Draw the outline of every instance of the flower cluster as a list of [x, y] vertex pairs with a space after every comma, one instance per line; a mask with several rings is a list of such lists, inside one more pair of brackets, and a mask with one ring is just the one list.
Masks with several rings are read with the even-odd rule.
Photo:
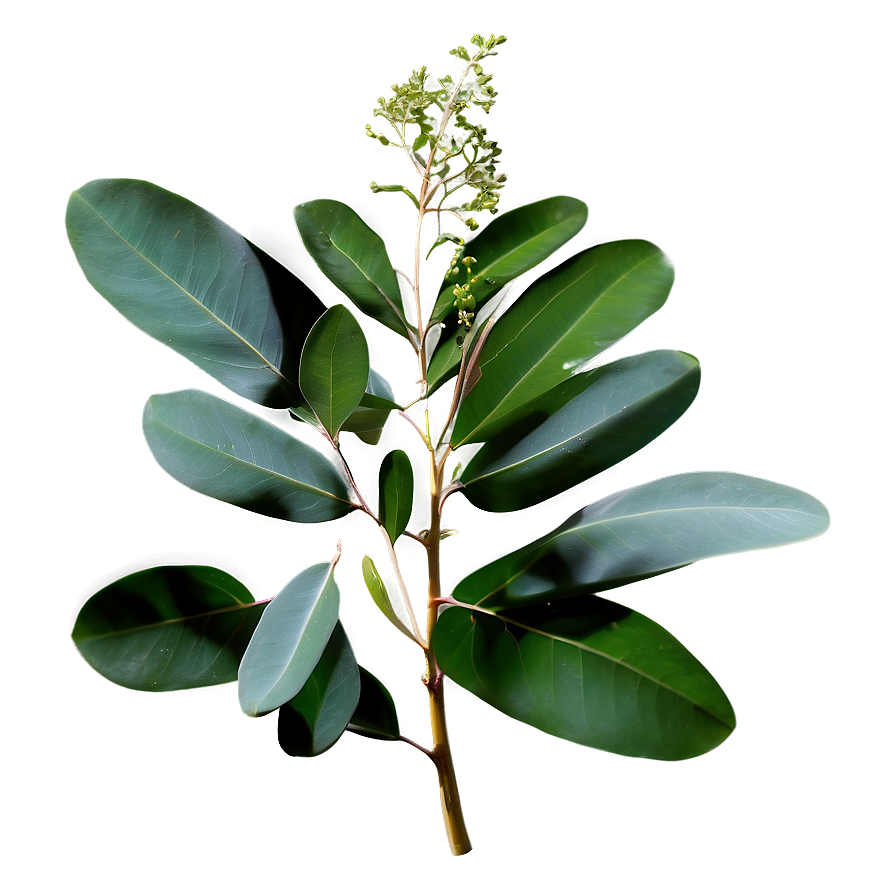
[[[420, 202], [437, 211], [454, 213], [473, 231], [478, 225], [470, 213], [481, 211], [495, 213], [506, 175], [496, 173], [496, 167], [501, 150], [494, 140], [488, 139], [486, 127], [468, 120], [468, 110], [478, 108], [488, 115], [498, 93], [491, 85], [492, 75], [484, 71], [482, 60], [496, 54], [496, 48], [507, 39], [502, 35], [485, 38], [477, 33], [471, 39], [471, 49], [460, 46], [449, 52], [466, 64], [457, 81], [450, 75], [434, 79], [424, 66], [414, 70], [406, 83], [393, 85], [390, 98], [380, 97], [374, 115], [386, 119], [395, 133], [395, 138], [376, 132], [367, 124], [367, 135], [383, 144], [403, 148], [423, 181]], [[402, 185], [371, 185], [375, 192], [404, 192], [413, 198], [414, 194]], [[462, 203], [448, 199], [465, 186], [475, 191], [473, 197]]]

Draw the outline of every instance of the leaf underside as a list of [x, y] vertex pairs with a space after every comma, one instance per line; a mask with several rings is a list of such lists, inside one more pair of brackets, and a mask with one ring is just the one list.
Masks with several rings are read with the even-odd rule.
[[353, 510], [345, 484], [333, 466], [323, 455], [269, 423], [214, 396], [193, 389], [150, 397], [143, 416], [144, 435], [157, 462], [173, 477], [197, 492], [254, 512], [288, 521], [309, 523], [338, 519]]
[[495, 608], [528, 605], [597, 590], [606, 590], [677, 569], [698, 560], [721, 555], [782, 545], [817, 536], [826, 529], [829, 521], [826, 509], [812, 496], [788, 486], [734, 473], [701, 472], [676, 475], [621, 491], [580, 510], [550, 534], [479, 569], [459, 583], [453, 593], [460, 602]]
[[338, 620], [339, 592], [333, 577], [333, 563], [322, 563], [308, 568], [295, 577], [267, 606], [247, 647], [239, 668], [238, 691], [241, 708], [248, 716], [259, 716], [270, 712], [291, 700], [303, 687], [315, 668], [327, 645]]

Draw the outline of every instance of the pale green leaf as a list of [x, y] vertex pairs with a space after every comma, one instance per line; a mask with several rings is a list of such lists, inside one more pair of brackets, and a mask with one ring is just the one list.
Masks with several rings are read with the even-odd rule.
[[318, 452], [269, 423], [212, 395], [191, 390], [150, 397], [144, 411], [143, 432], [156, 461], [172, 476], [195, 491], [260, 514], [294, 522], [312, 523], [336, 519], [354, 510], [346, 486], [333, 465]]

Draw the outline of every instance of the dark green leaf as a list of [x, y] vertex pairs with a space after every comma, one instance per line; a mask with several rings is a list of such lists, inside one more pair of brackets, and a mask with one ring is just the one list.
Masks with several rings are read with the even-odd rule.
[[453, 606], [441, 614], [433, 633], [433, 646], [441, 669], [456, 682], [507, 715], [566, 740], [615, 753], [664, 760], [682, 760], [705, 753], [722, 743], [735, 727], [735, 716], [727, 697], [708, 671], [669, 633], [645, 616], [602, 598], [590, 595], [494, 615]]
[[412, 466], [408, 457], [401, 449], [395, 449], [384, 458], [379, 471], [379, 519], [386, 530], [393, 544], [404, 531], [411, 516], [413, 501], [413, 487], [414, 483]]
[[260, 716], [272, 711], [290, 700], [302, 689], [321, 657], [338, 620], [339, 592], [333, 577], [334, 563], [320, 563], [305, 570], [293, 579], [267, 606], [246, 649], [239, 667], [238, 680], [239, 701], [243, 712], [251, 716]]
[[300, 367], [299, 383], [305, 399], [331, 437], [335, 439], [344, 422], [358, 406], [364, 395], [370, 372], [368, 348], [363, 332], [349, 311], [341, 304], [328, 309], [313, 326], [302, 351]]
[[571, 258], [536, 281], [497, 322], [489, 336], [480, 361], [483, 377], [460, 407], [451, 440], [452, 446], [487, 440], [522, 419], [533, 400], [573, 375], [581, 366], [628, 333], [663, 304], [673, 283], [672, 265], [657, 247], [637, 239], [598, 245]]
[[207, 686], [236, 680], [239, 663], [266, 604], [253, 602], [251, 594], [239, 581], [221, 570], [203, 566], [163, 566], [135, 572], [103, 588], [87, 601], [77, 617], [72, 636], [77, 648], [92, 667], [109, 680], [126, 687], [151, 691], [164, 691]]
[[656, 351], [624, 359], [574, 376], [532, 402], [520, 424], [492, 438], [474, 456], [460, 477], [465, 486], [463, 494], [476, 506], [489, 511], [515, 511], [545, 500], [605, 470], [636, 452], [668, 428], [691, 405], [699, 387], [700, 372], [697, 360], [688, 354], [671, 351]]
[[376, 739], [396, 741], [400, 739], [399, 724], [393, 700], [385, 686], [363, 667], [359, 667], [361, 683], [361, 696], [347, 730], [360, 735]]
[[315, 200], [295, 207], [295, 219], [302, 239], [306, 248], [325, 275], [366, 314], [415, 343], [417, 335], [408, 323], [404, 313], [398, 280], [381, 238], [348, 206], [335, 200]]
[[695, 472], [668, 477], [618, 492], [577, 512], [554, 531], [527, 546], [497, 560], [466, 577], [453, 591], [457, 601], [494, 608], [523, 606], [597, 590], [606, 590], [677, 569], [700, 559], [786, 544], [818, 536], [829, 526], [828, 512], [816, 499], [797, 489], [760, 479], [727, 472]]
[[280, 746], [288, 755], [310, 757], [319, 755], [332, 747], [345, 730], [358, 704], [361, 686], [359, 668], [347, 637], [341, 623], [337, 622], [324, 651], [307, 680], [295, 697], [280, 707], [278, 715], [278, 737]]
[[339, 518], [353, 510], [345, 484], [329, 461], [316, 451], [272, 425], [220, 399], [200, 391], [189, 390], [150, 397], [143, 416], [144, 435], [156, 460], [174, 478], [198, 492], [258, 513], [294, 522], [318, 522]]
[[[539, 201], [501, 214], [466, 245], [463, 255], [477, 258], [472, 272], [478, 279], [473, 291], [478, 308], [511, 281], [543, 261], [581, 230], [587, 218], [587, 207], [580, 201], [569, 197], [559, 196]], [[430, 363], [428, 381], [431, 392], [455, 373], [460, 356], [453, 358], [449, 350], [454, 344], [457, 314], [454, 305], [453, 286], [465, 281], [465, 271], [455, 274], [447, 273], [430, 318], [429, 326], [446, 321]], [[439, 358], [438, 370], [434, 365], [436, 354]]]
[[[259, 251], [230, 227], [186, 199], [142, 180], [94, 180], [72, 193], [66, 216], [68, 234], [77, 259], [89, 281], [114, 307], [138, 327], [180, 353], [241, 396], [271, 407], [288, 407], [298, 400], [298, 388], [277, 309], [283, 305], [273, 294]], [[307, 316], [317, 315], [316, 299]], [[291, 329], [302, 315], [290, 321]]]

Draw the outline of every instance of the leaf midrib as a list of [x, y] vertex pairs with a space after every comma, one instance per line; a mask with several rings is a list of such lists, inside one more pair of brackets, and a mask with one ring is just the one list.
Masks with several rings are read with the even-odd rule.
[[293, 479], [287, 475], [250, 462], [244, 459], [217, 448], [211, 446], [177, 429], [170, 424], [161, 420], [156, 414], [152, 422], [179, 436], [192, 444], [199, 446], [208, 451], [218, 454], [246, 467], [255, 470], [263, 471], [282, 480], [305, 490], [313, 492], [353, 506], [351, 502], [332, 493], [326, 491], [316, 486]]
[[[141, 252], [92, 205], [77, 191], [74, 191], [73, 195], [83, 202], [110, 231], [122, 240], [126, 246], [162, 276], [183, 292], [184, 295], [209, 315], [211, 319], [222, 327], [260, 359], [263, 368], [267, 368], [285, 383], [291, 386], [290, 382], [286, 376], [254, 346], [206, 306], [199, 298], [195, 296]], [[216, 361], [216, 363], [223, 363], [229, 366], [245, 369], [260, 369], [241, 365], [233, 365], [228, 362]]]
[[[733, 730], [727, 722], [710, 710], [699, 704], [682, 692], [619, 658], [585, 644], [520, 622], [509, 617], [504, 616], [499, 612], [477, 607], [474, 612], [482, 612], [491, 615], [507, 626], [508, 624], [556, 642], [564, 643], [585, 653], [589, 653], [630, 671], [701, 710], [727, 728]], [[520, 661], [526, 675], [521, 650]], [[471, 655], [471, 665], [475, 668]], [[552, 664], [552, 683], [554, 677]]]
[[101, 634], [96, 634], [76, 639], [80, 643], [84, 643], [146, 631], [162, 628], [168, 625], [181, 624], [196, 620], [204, 619], [227, 613], [246, 610], [267, 604], [271, 600], [265, 600], [225, 607], [199, 614], [177, 617], [117, 630]]
[[[691, 373], [693, 369], [689, 369], [672, 382], [600, 419], [600, 420], [541, 450], [535, 451], [523, 458], [510, 464], [496, 468], [494, 465], [484, 473], [464, 484], [468, 486], [475, 482], [481, 481], [493, 476], [505, 473], [530, 462], [598, 429], [617, 419], [649, 404], [659, 396], [663, 396], [670, 390], [679, 385], [681, 379]], [[564, 405], [557, 414], [569, 405]], [[575, 401], [576, 396], [570, 402]]]

